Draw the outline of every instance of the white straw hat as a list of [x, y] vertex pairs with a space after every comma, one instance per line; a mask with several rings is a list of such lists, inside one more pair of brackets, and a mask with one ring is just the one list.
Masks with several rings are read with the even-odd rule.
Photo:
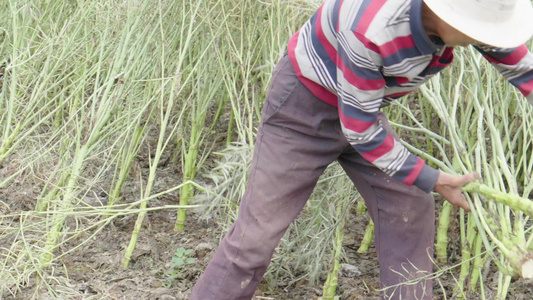
[[484, 44], [504, 48], [514, 48], [524, 43], [533, 36], [533, 9], [531, 0], [423, 0], [434, 13], [451, 26], [472, 38]]

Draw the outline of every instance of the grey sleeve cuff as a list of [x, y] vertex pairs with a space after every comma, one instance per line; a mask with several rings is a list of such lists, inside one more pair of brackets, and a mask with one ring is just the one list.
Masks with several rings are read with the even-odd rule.
[[414, 184], [416, 186], [422, 190], [427, 193], [431, 192], [435, 186], [440, 173], [441, 172], [425, 164]]

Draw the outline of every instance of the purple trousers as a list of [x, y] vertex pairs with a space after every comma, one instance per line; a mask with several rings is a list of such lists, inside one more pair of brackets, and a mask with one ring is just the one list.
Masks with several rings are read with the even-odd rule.
[[[269, 264], [275, 248], [290, 224], [297, 216], [308, 200], [319, 177], [330, 163], [337, 160], [350, 178], [365, 201], [369, 213], [375, 224], [375, 245], [379, 261], [381, 288], [388, 288], [381, 294], [383, 299], [432, 299], [432, 279], [416, 279], [432, 272], [432, 262], [435, 224], [434, 197], [413, 186], [407, 186], [384, 173], [357, 153], [344, 137], [341, 129], [337, 107], [328, 104], [315, 97], [297, 78], [289, 59], [285, 55], [275, 69], [264, 106], [246, 190], [240, 205], [238, 217], [223, 240], [204, 273], [194, 287], [191, 300], [224, 300], [251, 299]], [[390, 133], [395, 135], [384, 116], [380, 114], [380, 119]]]

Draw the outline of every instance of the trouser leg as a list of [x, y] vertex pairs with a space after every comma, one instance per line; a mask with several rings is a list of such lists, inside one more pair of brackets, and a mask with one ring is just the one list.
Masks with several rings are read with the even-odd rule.
[[[375, 244], [379, 260], [381, 288], [387, 288], [382, 294], [383, 299], [432, 299], [432, 279], [416, 279], [432, 273], [432, 265], [435, 225], [435, 214], [433, 197], [414, 186], [407, 186], [382, 172], [354, 151], [352, 147], [347, 147], [346, 151], [338, 160], [364, 199], [369, 213], [375, 224]], [[388, 131], [392, 131], [389, 126]]]
[[339, 156], [345, 146], [339, 138], [340, 130], [336, 108], [317, 99], [298, 81], [287, 58], [281, 61], [273, 75], [272, 86], [267, 97], [259, 130], [245, 195], [241, 201], [238, 218], [224, 238], [207, 268], [193, 289], [192, 300], [218, 300], [251, 299], [254, 292], [270, 262], [274, 249], [290, 224], [294, 220], [305, 204], [324, 169]]

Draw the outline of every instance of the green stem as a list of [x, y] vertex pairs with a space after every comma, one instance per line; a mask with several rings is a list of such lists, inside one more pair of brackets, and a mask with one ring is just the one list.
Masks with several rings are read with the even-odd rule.
[[359, 248], [356, 253], [367, 253], [370, 246], [372, 242], [374, 235], [374, 231], [375, 227], [373, 222], [372, 219], [370, 219], [366, 229], [364, 235], [363, 239]]
[[483, 268], [484, 261], [481, 251], [482, 253], [482, 242], [481, 235], [478, 233], [476, 236], [474, 245], [473, 254], [474, 256], [473, 267], [471, 275], [470, 283], [472, 291], [474, 291], [475, 293], [477, 282], [479, 281], [482, 268]]
[[449, 241], [448, 234], [448, 230], [450, 223], [450, 217], [452, 209], [452, 205], [448, 201], [444, 201], [443, 206], [441, 212], [439, 216], [439, 224], [437, 229], [437, 233], [435, 249], [437, 260], [444, 263], [447, 262], [447, 249]]
[[513, 194], [505, 193], [495, 189], [483, 184], [475, 183], [470, 183], [461, 189], [466, 192], [470, 192], [479, 193], [490, 199], [492, 199], [499, 203], [503, 204], [510, 207], [511, 209], [521, 211], [529, 216], [533, 216], [533, 201]]
[[[335, 296], [336, 291], [338, 284], [338, 275], [340, 271], [340, 261], [342, 250], [342, 243], [344, 239], [344, 216], [336, 227], [335, 232], [334, 259], [333, 269], [329, 272], [325, 283], [324, 283], [322, 299], [326, 300], [333, 300]], [[341, 206], [337, 210], [337, 215], [344, 215], [342, 211]]]

